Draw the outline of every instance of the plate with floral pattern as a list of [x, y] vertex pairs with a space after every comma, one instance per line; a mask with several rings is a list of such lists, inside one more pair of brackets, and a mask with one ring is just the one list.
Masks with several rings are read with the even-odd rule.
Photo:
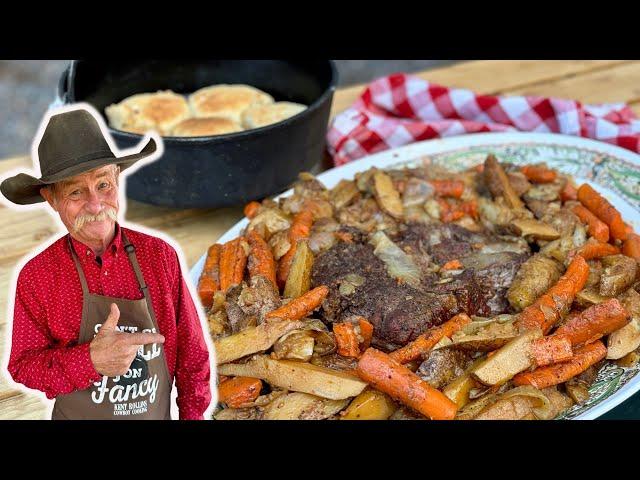
[[[490, 152], [502, 162], [509, 162], [522, 165], [542, 162], [546, 162], [548, 166], [564, 173], [572, 175], [578, 184], [587, 182], [608, 199], [621, 213], [623, 217], [636, 231], [640, 231], [640, 156], [630, 151], [608, 144], [583, 138], [554, 134], [518, 133], [481, 133], [419, 142], [374, 154], [322, 173], [316, 177], [329, 189], [343, 179], [353, 179], [355, 173], [374, 167], [390, 169], [416, 166], [422, 164], [440, 165], [454, 171], [459, 171], [482, 163]], [[622, 367], [612, 362], [606, 362], [590, 388], [590, 396], [588, 400], [565, 411], [558, 419], [594, 419], [604, 414], [640, 390], [640, 365], [629, 368]], [[222, 243], [237, 237], [248, 222], [244, 218], [219, 238], [217, 242]], [[196, 285], [206, 258], [206, 251], [191, 271], [191, 278]], [[289, 190], [274, 198], [291, 195], [293, 191]]]

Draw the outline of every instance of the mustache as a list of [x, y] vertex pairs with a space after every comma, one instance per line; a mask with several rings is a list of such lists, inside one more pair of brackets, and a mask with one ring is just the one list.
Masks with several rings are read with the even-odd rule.
[[77, 217], [74, 223], [74, 231], [77, 232], [84, 227], [86, 223], [97, 221], [102, 221], [110, 219], [117, 222], [117, 213], [115, 209], [111, 208], [106, 208], [98, 214], [94, 215], [85, 214]]

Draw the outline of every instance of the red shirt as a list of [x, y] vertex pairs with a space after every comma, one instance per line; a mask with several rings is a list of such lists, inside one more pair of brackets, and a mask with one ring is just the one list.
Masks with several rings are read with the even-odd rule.
[[[174, 379], [178, 393], [177, 401], [181, 419], [201, 419], [211, 400], [209, 354], [196, 308], [186, 285], [175, 250], [163, 240], [116, 225], [116, 235], [101, 257], [101, 265], [90, 248], [77, 240], [72, 239], [91, 293], [133, 300], [143, 298], [132, 267], [123, 246], [121, 231], [125, 231], [129, 240], [135, 247], [135, 252], [150, 293], [160, 332], [165, 337], [164, 350], [170, 376]], [[42, 391], [50, 398], [88, 388], [101, 377], [91, 362], [88, 343], [78, 345], [83, 299], [81, 284], [71, 254], [66, 235], [29, 261], [22, 269], [17, 280], [11, 351], [8, 369], [14, 380], [28, 387]]]

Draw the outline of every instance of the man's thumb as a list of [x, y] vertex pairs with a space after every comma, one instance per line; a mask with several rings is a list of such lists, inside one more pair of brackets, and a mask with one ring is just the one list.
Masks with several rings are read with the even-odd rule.
[[118, 306], [114, 303], [112, 303], [110, 312], [107, 318], [103, 324], [100, 330], [115, 330], [119, 320], [120, 314]]

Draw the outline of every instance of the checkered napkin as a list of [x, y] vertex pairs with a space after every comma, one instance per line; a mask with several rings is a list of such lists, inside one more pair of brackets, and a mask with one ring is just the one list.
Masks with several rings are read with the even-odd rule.
[[347, 110], [336, 116], [327, 133], [328, 148], [336, 167], [373, 153], [423, 140], [471, 133], [524, 131], [557, 133], [586, 137], [614, 144], [640, 154], [640, 121], [628, 106], [622, 103], [594, 105], [584, 105], [577, 101], [536, 96], [499, 96], [479, 95], [469, 90], [444, 87], [407, 74], [397, 73], [376, 80], [369, 85], [357, 101]]

